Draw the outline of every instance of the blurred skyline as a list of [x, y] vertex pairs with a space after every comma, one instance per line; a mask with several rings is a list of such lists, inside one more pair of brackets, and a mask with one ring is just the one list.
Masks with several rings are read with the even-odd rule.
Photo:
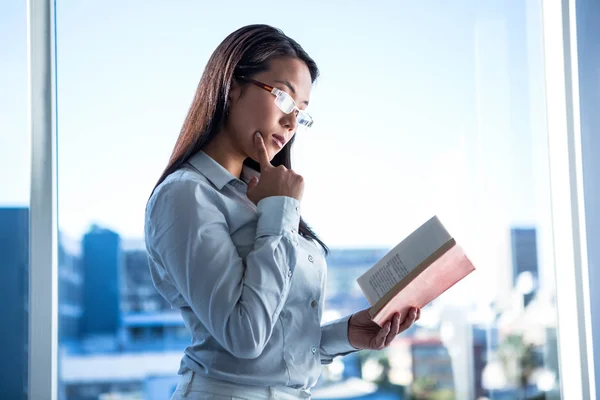
[[[552, 275], [549, 252], [549, 209], [541, 30], [539, 1], [479, 2], [475, 1], [383, 2], [376, 5], [357, 2], [304, 2], [300, 10], [297, 4], [268, 2], [207, 4], [190, 1], [166, 2], [148, 0], [143, 7], [112, 0], [100, 2], [72, 3], [56, 1], [59, 183], [59, 227], [66, 235], [78, 239], [93, 222], [114, 230], [129, 239], [142, 237], [145, 201], [168, 159], [205, 64], [218, 43], [237, 28], [254, 22], [275, 25], [301, 44], [320, 66], [321, 75], [312, 93], [310, 110], [316, 126], [298, 138], [294, 152], [294, 168], [306, 178], [303, 215], [329, 245], [343, 248], [392, 246], [435, 213], [467, 250], [479, 268], [476, 291], [486, 298], [488, 289], [510, 284], [510, 226], [535, 226], [539, 229], [541, 274]], [[25, 4], [11, 2], [0, 7], [0, 163], [0, 206], [29, 204], [29, 145], [27, 121], [27, 56]]]

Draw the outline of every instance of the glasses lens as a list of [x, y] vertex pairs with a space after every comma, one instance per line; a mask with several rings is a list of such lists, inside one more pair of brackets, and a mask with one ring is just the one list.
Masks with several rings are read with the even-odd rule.
[[[296, 109], [296, 104], [292, 97], [286, 93], [281, 90], [277, 95], [275, 102], [278, 107], [285, 113], [288, 114], [292, 112]], [[299, 129], [300, 128], [306, 128], [310, 127], [313, 123], [312, 118], [307, 113], [299, 109], [296, 116]]]
[[304, 111], [300, 111], [297, 116], [297, 121], [298, 125], [305, 128], [310, 128], [313, 123], [312, 117], [305, 112]]
[[284, 92], [280, 92], [277, 96], [275, 102], [276, 104], [284, 113], [288, 114], [294, 110], [295, 106], [296, 106], [294, 101], [288, 94]]

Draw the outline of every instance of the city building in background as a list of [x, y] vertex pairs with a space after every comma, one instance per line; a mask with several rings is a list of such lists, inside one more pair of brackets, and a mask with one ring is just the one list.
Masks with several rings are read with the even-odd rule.
[[122, 255], [120, 243], [120, 236], [115, 232], [94, 225], [84, 236], [82, 242], [82, 264], [84, 289], [83, 294], [83, 314], [81, 320], [81, 335], [87, 346], [91, 346], [108, 352], [117, 350], [118, 344], [116, 340], [121, 326], [120, 293], [119, 279], [122, 265]]
[[513, 285], [519, 288], [524, 297], [524, 306], [528, 305], [532, 300], [539, 285], [538, 257], [536, 228], [511, 228], [511, 247], [513, 280]]
[[0, 312], [2, 316], [3, 326], [10, 329], [0, 329], [0, 342], [11, 344], [3, 348], [3, 355], [5, 362], [0, 363], [0, 384], [2, 397], [18, 399], [25, 397], [27, 393], [26, 377], [28, 368], [27, 364], [28, 358], [28, 297], [29, 235], [29, 214], [27, 208], [0, 208], [0, 259], [2, 274], [0, 282]]
[[58, 272], [59, 276], [58, 281], [59, 289], [58, 293], [59, 299], [59, 337], [64, 349], [69, 349], [74, 352], [80, 351], [81, 320], [83, 313], [83, 274], [80, 253], [80, 243], [70, 239], [59, 233], [58, 254]]

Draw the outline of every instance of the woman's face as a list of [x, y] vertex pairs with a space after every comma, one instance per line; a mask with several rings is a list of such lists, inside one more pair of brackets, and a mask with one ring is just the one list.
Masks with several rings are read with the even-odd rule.
[[[292, 139], [297, 127], [295, 112], [286, 115], [275, 103], [276, 97], [268, 91], [250, 83], [244, 83], [243, 91], [239, 84], [234, 82], [230, 91], [230, 107], [226, 130], [231, 137], [232, 143], [240, 153], [247, 157], [258, 160], [252, 135], [257, 131], [261, 132], [270, 160]], [[270, 62], [269, 71], [262, 72], [250, 78], [283, 91], [292, 97], [299, 109], [304, 110], [308, 105], [312, 84], [311, 76], [308, 68], [304, 62], [296, 58], [287, 57], [274, 59]]]

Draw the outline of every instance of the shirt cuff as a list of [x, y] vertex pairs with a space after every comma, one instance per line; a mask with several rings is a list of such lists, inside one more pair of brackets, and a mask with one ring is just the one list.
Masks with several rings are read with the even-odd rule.
[[349, 343], [348, 332], [348, 328], [349, 320], [352, 315], [347, 316], [342, 318], [328, 323], [321, 327], [321, 349], [326, 353], [332, 355], [342, 355], [361, 350], [354, 347]]
[[295, 198], [284, 196], [270, 196], [259, 201], [257, 207], [259, 216], [257, 224], [257, 228], [256, 237], [271, 236], [275, 236], [287, 234], [296, 235], [299, 226], [300, 216], [300, 202]]

